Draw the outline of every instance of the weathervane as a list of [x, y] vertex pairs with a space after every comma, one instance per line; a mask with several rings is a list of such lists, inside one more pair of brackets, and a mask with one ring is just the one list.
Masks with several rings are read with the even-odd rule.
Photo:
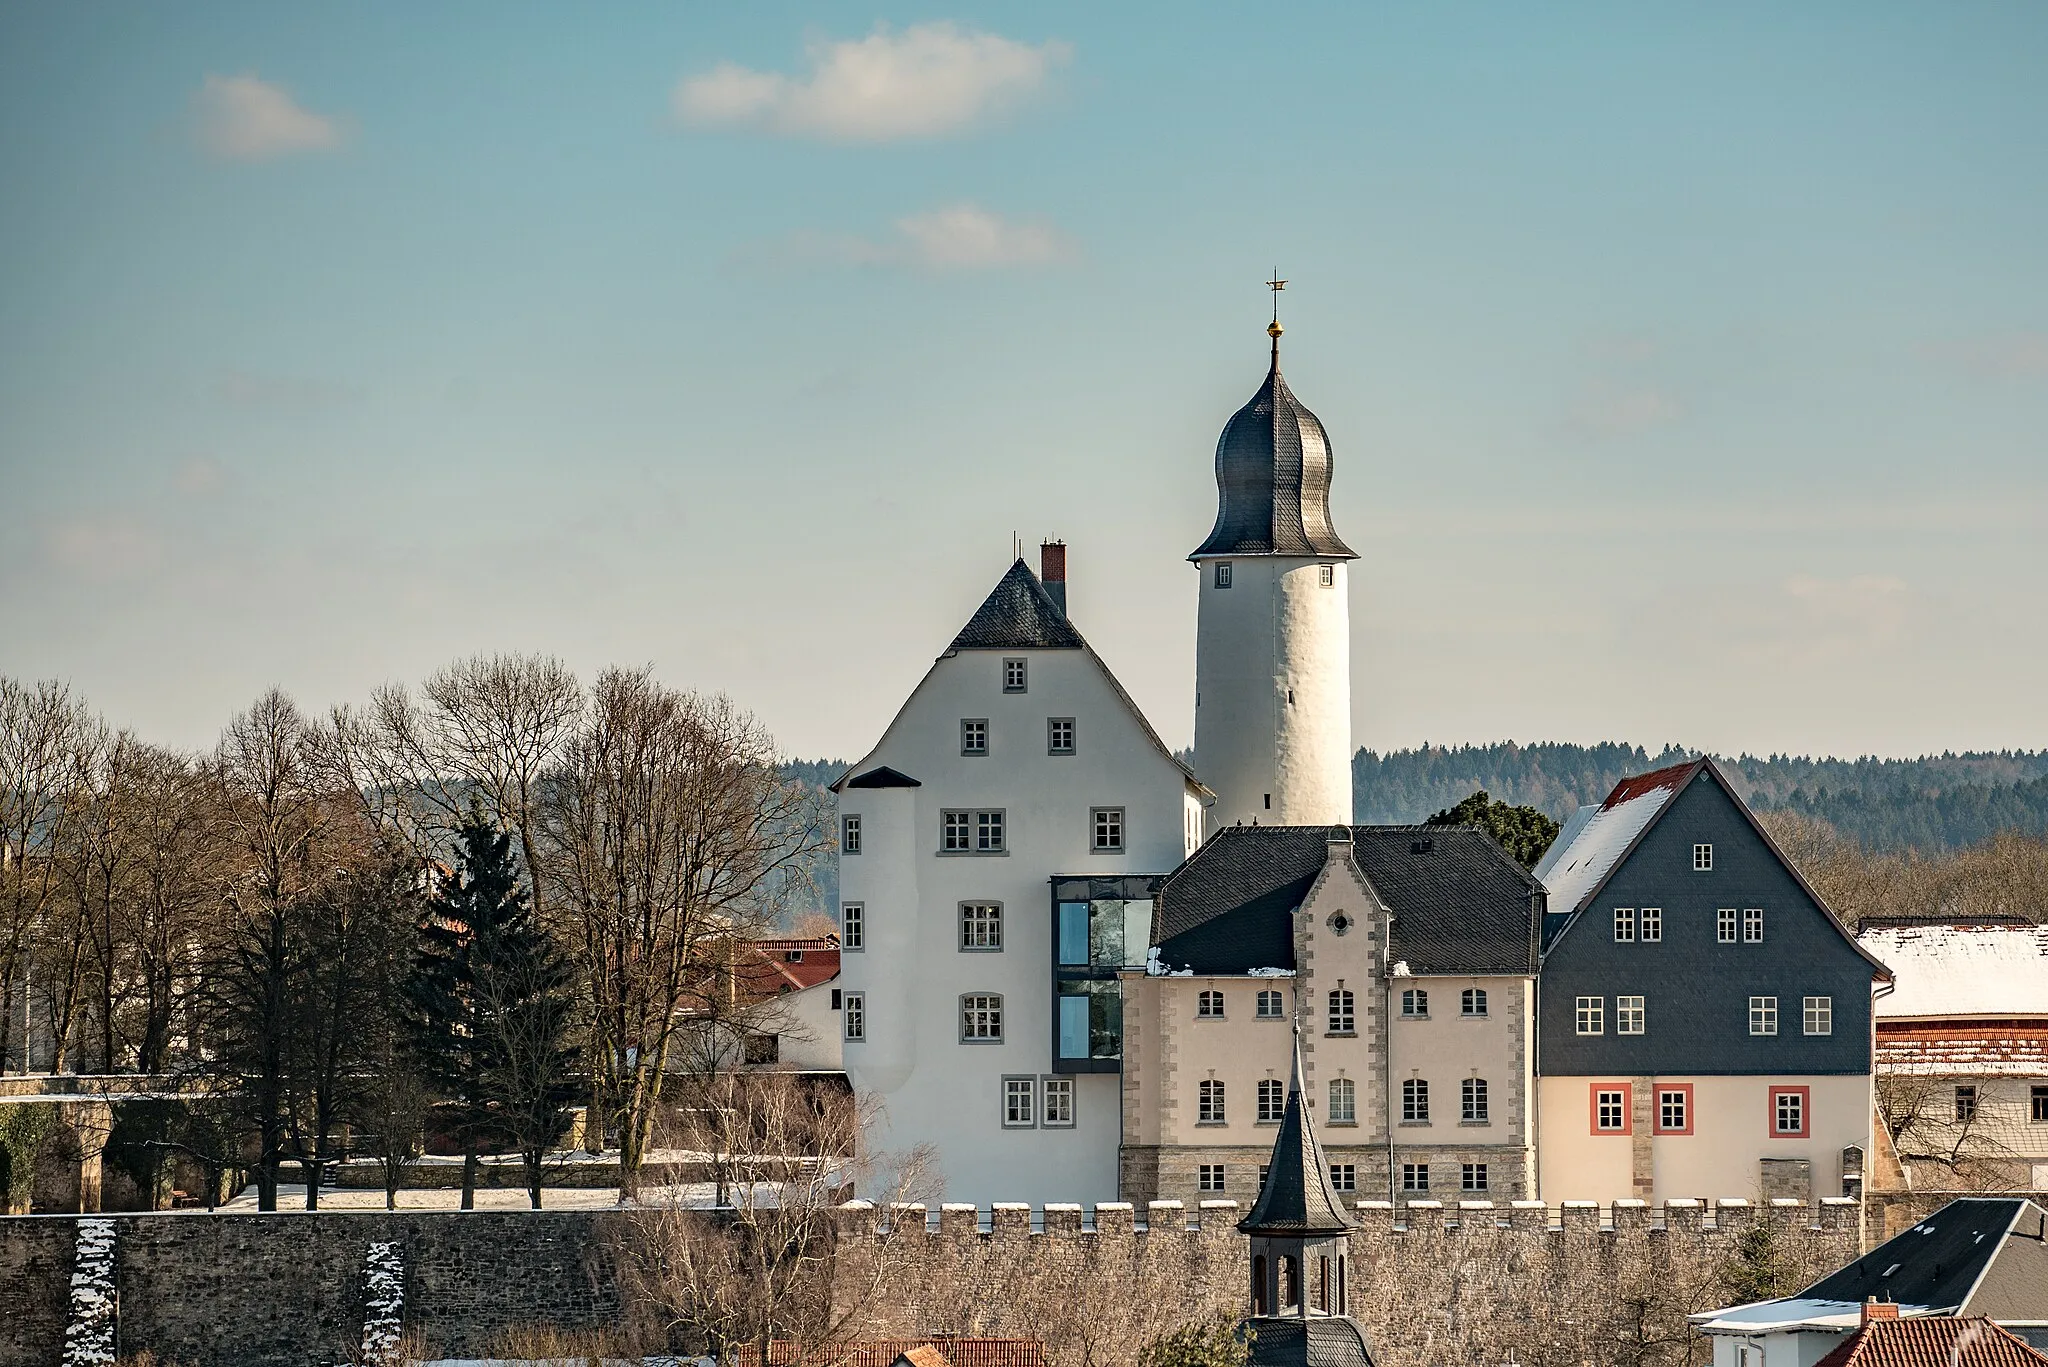
[[1277, 369], [1278, 341], [1284, 330], [1277, 319], [1278, 294], [1289, 283], [1286, 279], [1278, 277], [1277, 267], [1272, 278], [1266, 282], [1273, 293], [1273, 309], [1272, 320], [1267, 331], [1272, 339], [1273, 353], [1273, 363]]

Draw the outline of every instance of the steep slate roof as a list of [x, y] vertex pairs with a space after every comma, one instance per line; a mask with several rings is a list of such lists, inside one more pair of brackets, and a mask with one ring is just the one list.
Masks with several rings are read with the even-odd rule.
[[1361, 1327], [1349, 1317], [1315, 1316], [1308, 1318], [1260, 1318], [1249, 1322], [1254, 1336], [1250, 1356], [1251, 1367], [1374, 1367]]
[[1295, 968], [1291, 913], [1303, 903], [1327, 859], [1331, 837], [1349, 829], [1353, 865], [1384, 906], [1395, 914], [1391, 953], [1415, 974], [1531, 973], [1531, 900], [1541, 887], [1485, 833], [1468, 827], [1378, 826], [1256, 826], [1222, 828], [1164, 883], [1155, 904], [1153, 936], [1163, 970], [1240, 974], [1256, 968]]
[[2024, 1341], [1985, 1318], [1924, 1317], [1905, 1319], [1874, 1319], [1817, 1361], [1814, 1367], [2044, 1367], [2048, 1360]]
[[1328, 505], [1332, 460], [1327, 435], [1320, 421], [1292, 393], [1279, 372], [1276, 334], [1270, 370], [1259, 390], [1226, 424], [1219, 439], [1215, 461], [1219, 498], [1218, 516], [1209, 537], [1190, 557], [1260, 554], [1357, 558], [1333, 530]]
[[845, 788], [858, 789], [877, 789], [921, 787], [921, 782], [888, 766], [879, 766], [849, 777], [843, 777], [830, 786], [830, 791], [838, 792]]
[[1252, 1210], [1236, 1227], [1243, 1233], [1257, 1235], [1309, 1236], [1342, 1234], [1356, 1223], [1344, 1213], [1342, 1201], [1332, 1187], [1324, 1154], [1302, 1102], [1302, 1065], [1299, 1033], [1297, 1028], [1289, 1089], [1281, 1124], [1272, 1149], [1267, 1176]]
[[951, 643], [951, 650], [969, 649], [1084, 648], [1085, 641], [1022, 558], [1018, 558]]

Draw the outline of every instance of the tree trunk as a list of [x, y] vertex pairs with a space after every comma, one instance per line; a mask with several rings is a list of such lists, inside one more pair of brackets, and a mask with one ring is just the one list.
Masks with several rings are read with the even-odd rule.
[[521, 1152], [525, 1169], [526, 1183], [532, 1209], [542, 1209], [542, 1165], [544, 1150], [537, 1148], [529, 1148]]

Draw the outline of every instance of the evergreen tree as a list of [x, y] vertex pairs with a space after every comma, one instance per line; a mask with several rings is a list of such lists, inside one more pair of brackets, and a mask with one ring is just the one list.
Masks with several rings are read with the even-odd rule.
[[1538, 809], [1530, 806], [1515, 806], [1493, 799], [1482, 787], [1451, 808], [1434, 813], [1424, 824], [1434, 826], [1460, 825], [1471, 826], [1487, 831], [1506, 851], [1526, 868], [1532, 867], [1545, 853], [1560, 831], [1561, 825]]

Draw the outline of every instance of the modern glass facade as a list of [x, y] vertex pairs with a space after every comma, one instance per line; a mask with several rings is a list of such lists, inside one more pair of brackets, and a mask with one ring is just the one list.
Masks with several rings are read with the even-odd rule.
[[1063, 1073], [1120, 1071], [1122, 1051], [1122, 994], [1117, 972], [1145, 964], [1151, 943], [1154, 897], [1165, 875], [1131, 875], [1115, 877], [1056, 877], [1052, 879], [1054, 1026], [1054, 1070]]

